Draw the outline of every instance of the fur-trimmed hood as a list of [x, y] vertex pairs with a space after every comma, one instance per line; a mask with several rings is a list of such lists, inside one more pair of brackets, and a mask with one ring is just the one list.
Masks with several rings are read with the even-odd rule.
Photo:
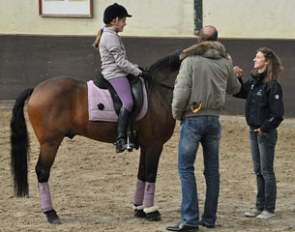
[[225, 49], [224, 45], [219, 42], [215, 41], [206, 41], [193, 45], [190, 47], [183, 50], [179, 57], [181, 61], [182, 60], [186, 58], [186, 57], [198, 55], [199, 56], [201, 56], [212, 59], [218, 59], [223, 58], [221, 57], [227, 58], [227, 53]]

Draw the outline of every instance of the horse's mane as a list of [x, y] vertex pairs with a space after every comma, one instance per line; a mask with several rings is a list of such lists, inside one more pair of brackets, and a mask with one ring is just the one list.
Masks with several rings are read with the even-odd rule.
[[157, 69], [167, 69], [171, 71], [172, 72], [179, 70], [181, 62], [180, 58], [179, 60], [179, 56], [181, 52], [181, 51], [178, 50], [158, 60], [147, 69], [151, 72], [152, 72]]

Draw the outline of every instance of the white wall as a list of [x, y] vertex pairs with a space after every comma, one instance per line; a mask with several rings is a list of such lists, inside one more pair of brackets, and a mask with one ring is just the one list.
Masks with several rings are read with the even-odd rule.
[[295, 0], [203, 0], [203, 21], [204, 25], [211, 24], [217, 27], [220, 33], [220, 37], [233, 38], [268, 38], [295, 39], [295, 16], [294, 12], [295, 8]]
[[[94, 18], [46, 18], [39, 16], [38, 9], [38, 0], [0, 0], [0, 34], [35, 34], [58, 35], [95, 35], [99, 27], [102, 26], [102, 18], [104, 9], [109, 5], [113, 4], [116, 0], [94, 0]], [[170, 36], [185, 37], [193, 35], [194, 25], [194, 20], [193, 16], [194, 12], [193, 5], [193, 1], [189, 0], [142, 0], [138, 1], [134, 0], [122, 0], [117, 2], [122, 5], [124, 5], [133, 17], [127, 20], [127, 25], [122, 35], [129, 36]]]
[[[295, 39], [295, 18], [294, 14], [295, 4], [295, 0], [203, 0], [203, 25], [211, 24], [217, 27], [222, 38], [272, 38]], [[39, 16], [38, 9], [38, 0], [0, 0], [0, 34], [73, 35], [95, 35], [97, 30], [102, 24], [102, 17], [105, 7], [115, 2], [115, 0], [94, 0], [94, 18], [46, 18]], [[121, 0], [117, 2], [126, 7], [133, 17], [127, 20], [127, 25], [124, 32], [120, 35], [129, 36], [181, 37], [190, 37], [194, 36], [194, 0]]]

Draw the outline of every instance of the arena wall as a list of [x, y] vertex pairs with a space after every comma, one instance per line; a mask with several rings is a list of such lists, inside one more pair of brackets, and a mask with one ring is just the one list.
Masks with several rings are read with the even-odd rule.
[[[101, 25], [101, 19], [104, 8], [114, 1], [101, 1], [93, 0], [93, 8], [94, 14], [92, 18], [53, 18], [40, 16], [38, 10], [38, 1], [12, 1], [0, 1], [0, 100], [13, 100], [22, 89], [33, 86], [46, 79], [61, 75], [67, 75], [86, 81], [94, 78], [96, 68], [100, 66], [98, 52], [91, 47], [97, 30]], [[291, 11], [295, 6], [295, 1], [289, 0], [259, 1], [253, 0], [241, 1], [237, 4], [235, 0], [212, 0], [203, 2], [203, 25], [211, 24], [218, 28], [221, 41], [225, 44], [233, 58], [235, 64], [244, 68], [245, 75], [249, 73], [252, 67], [252, 60], [258, 47], [265, 46], [272, 47], [281, 58], [285, 68], [281, 80], [284, 91], [284, 99], [286, 107], [286, 116], [295, 117], [295, 96], [293, 92], [295, 85], [292, 77], [294, 72], [295, 36], [295, 31], [289, 29], [294, 27], [295, 21]], [[127, 23], [125, 30], [121, 35], [125, 43], [130, 60], [144, 67], [150, 65], [158, 59], [177, 49], [182, 49], [189, 46], [195, 42], [194, 4], [202, 0], [143, 0], [139, 1], [129, 0], [123, 0], [118, 3], [123, 4], [133, 16]], [[228, 97], [228, 104], [225, 112], [229, 114], [243, 114], [244, 108], [244, 101]]]

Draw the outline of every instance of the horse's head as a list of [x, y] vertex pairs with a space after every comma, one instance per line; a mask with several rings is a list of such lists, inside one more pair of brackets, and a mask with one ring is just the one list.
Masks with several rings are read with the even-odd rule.
[[158, 60], [147, 69], [152, 73], [150, 74], [152, 74], [156, 72], [164, 72], [166, 75], [167, 73], [168, 72], [174, 72], [178, 71], [180, 67], [181, 61], [179, 58], [181, 51], [176, 51]]
[[158, 60], [153, 64], [149, 67], [146, 70], [150, 73], [152, 82], [157, 83], [165, 81], [165, 82], [174, 83], [175, 79], [180, 67], [181, 61], [179, 58], [179, 56], [181, 52], [180, 51], [176, 51]]

